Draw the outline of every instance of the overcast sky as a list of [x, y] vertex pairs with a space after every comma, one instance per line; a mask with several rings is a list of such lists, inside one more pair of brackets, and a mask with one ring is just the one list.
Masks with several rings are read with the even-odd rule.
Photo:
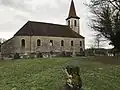
[[[46, 22], [50, 23], [61, 24], [65, 25], [66, 23], [65, 19], [67, 18], [69, 11], [71, 0], [0, 0], [0, 38], [3, 38], [8, 39], [12, 37], [28, 20], [35, 21]], [[93, 44], [91, 44], [93, 41], [93, 32], [89, 26], [88, 25], [90, 18], [89, 19], [90, 15], [89, 9], [83, 4], [85, 3], [89, 3], [90, 0], [74, 0], [75, 5], [77, 14], [80, 18], [80, 34], [84, 36], [86, 39], [86, 47], [89, 47]]]

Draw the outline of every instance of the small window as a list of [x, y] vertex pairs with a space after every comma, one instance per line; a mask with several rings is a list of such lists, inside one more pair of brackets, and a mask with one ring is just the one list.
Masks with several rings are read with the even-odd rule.
[[25, 40], [23, 38], [21, 41], [21, 46], [24, 47], [25, 47]]
[[61, 46], [64, 46], [64, 41], [62, 39], [61, 44]]
[[50, 44], [48, 45], [53, 46], [53, 40], [50, 40]]
[[78, 21], [74, 20], [74, 25], [77, 26], [77, 22]]
[[37, 41], [37, 46], [41, 46], [41, 42], [39, 38]]
[[71, 41], [71, 46], [73, 46], [73, 41]]
[[82, 47], [82, 41], [80, 41], [80, 47]]
[[69, 19], [68, 24], [70, 27], [70, 21]]

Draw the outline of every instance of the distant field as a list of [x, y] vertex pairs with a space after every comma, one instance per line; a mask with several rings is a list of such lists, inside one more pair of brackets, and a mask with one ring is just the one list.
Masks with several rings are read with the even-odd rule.
[[73, 58], [52, 58], [42, 59], [24, 60], [18, 60], [4, 61], [0, 61], [0, 90], [59, 90], [59, 87], [63, 85], [65, 80], [64, 75], [66, 74], [61, 70], [67, 65], [76, 65], [80, 67], [81, 76], [83, 83], [83, 88], [86, 90], [120, 90], [120, 60], [116, 60], [116, 58], [114, 57], [86, 57], [88, 58], [82, 57], [77, 57]]

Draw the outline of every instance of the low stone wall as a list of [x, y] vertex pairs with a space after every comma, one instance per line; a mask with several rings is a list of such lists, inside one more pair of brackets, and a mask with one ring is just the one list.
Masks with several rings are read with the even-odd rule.
[[19, 59], [23, 59], [36, 58], [42, 58], [55, 57], [68, 57], [81, 56], [85, 56], [79, 52], [74, 52], [76, 53], [71, 52], [67, 52], [63, 51], [64, 52], [39, 52], [25, 53], [6, 53], [2, 54], [2, 56], [0, 57], [7, 58]]

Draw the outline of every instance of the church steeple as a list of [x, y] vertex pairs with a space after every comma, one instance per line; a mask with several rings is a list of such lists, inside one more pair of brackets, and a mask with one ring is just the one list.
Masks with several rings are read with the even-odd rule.
[[74, 31], [79, 34], [80, 34], [79, 25], [79, 19], [81, 19], [77, 16], [74, 3], [73, 0], [71, 2], [71, 4], [68, 17], [66, 20], [67, 25]]
[[76, 15], [75, 4], [74, 6], [74, 1], [72, 0], [71, 3], [71, 4], [68, 17], [66, 20], [71, 19], [69, 18], [74, 18], [81, 19]]

